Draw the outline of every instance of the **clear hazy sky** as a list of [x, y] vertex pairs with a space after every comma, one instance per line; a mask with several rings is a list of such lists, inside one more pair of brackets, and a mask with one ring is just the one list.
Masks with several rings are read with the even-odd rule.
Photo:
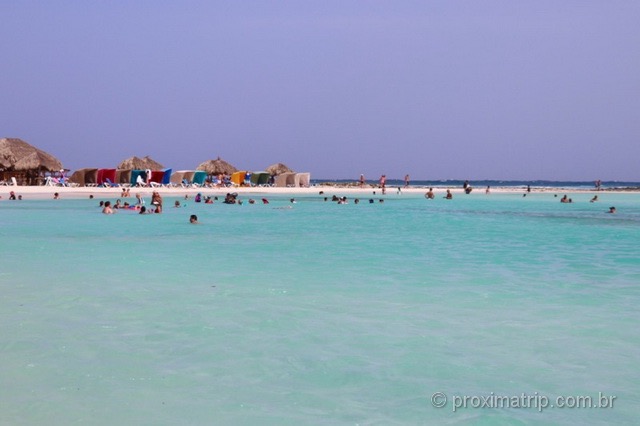
[[174, 169], [194, 169], [200, 162], [220, 156], [241, 169], [260, 170], [275, 162], [284, 162], [297, 171], [310, 171], [315, 178], [378, 178], [382, 173], [397, 179], [408, 173], [415, 179], [477, 179], [640, 180], [640, 1], [538, 0], [298, 1], [116, 1], [20, 1], [0, 0], [0, 59], [0, 137], [19, 137], [57, 156], [67, 168], [114, 167], [126, 157], [147, 155]]

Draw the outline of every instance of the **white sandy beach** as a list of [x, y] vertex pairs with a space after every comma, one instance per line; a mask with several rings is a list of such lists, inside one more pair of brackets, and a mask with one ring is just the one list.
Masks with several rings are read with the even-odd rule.
[[[130, 188], [130, 194], [133, 198], [137, 192], [144, 197], [150, 197], [153, 191], [158, 191], [162, 196], [171, 197], [188, 195], [193, 196], [200, 192], [205, 196], [223, 196], [228, 193], [236, 192], [241, 195], [302, 195], [319, 194], [322, 190], [326, 196], [339, 195], [337, 196], [360, 197], [382, 196], [382, 188], [370, 186], [361, 188], [355, 186], [333, 185], [324, 184], [315, 186], [298, 188], [288, 187], [229, 187], [215, 188], [205, 187], [201, 188], [193, 187], [184, 188], [180, 187], [134, 187]], [[8, 200], [11, 191], [15, 192], [16, 196], [21, 195], [23, 199], [44, 199], [53, 198], [56, 191], [61, 199], [68, 198], [76, 199], [93, 197], [98, 198], [118, 198], [121, 194], [123, 188], [42, 186], [0, 186], [0, 200]], [[600, 193], [606, 191], [554, 188], [536, 188], [532, 187], [530, 192], [535, 193], [545, 192], [550, 193]], [[465, 195], [462, 187], [433, 187], [436, 197], [445, 195], [447, 188], [455, 195]], [[525, 188], [509, 187], [491, 187], [491, 193], [526, 193]], [[422, 186], [411, 186], [407, 188], [401, 188], [402, 193], [414, 195], [423, 194], [429, 189]], [[387, 187], [386, 196], [397, 195], [398, 191], [397, 187]], [[485, 188], [474, 188], [473, 195], [485, 194]]]

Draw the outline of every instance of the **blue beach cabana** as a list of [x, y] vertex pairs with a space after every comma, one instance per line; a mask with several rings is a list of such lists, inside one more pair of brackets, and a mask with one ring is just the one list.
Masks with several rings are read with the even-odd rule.
[[166, 168], [168, 169], [164, 169], [164, 175], [161, 183], [162, 183], [163, 186], [170, 186], [171, 182], [172, 170], [171, 168]]

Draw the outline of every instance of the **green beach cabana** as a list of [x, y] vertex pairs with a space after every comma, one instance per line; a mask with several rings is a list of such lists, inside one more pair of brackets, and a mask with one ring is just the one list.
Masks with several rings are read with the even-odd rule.
[[254, 172], [251, 176], [251, 182], [252, 186], [264, 186], [268, 185], [269, 181], [271, 175], [265, 171], [257, 171], [259, 172]]

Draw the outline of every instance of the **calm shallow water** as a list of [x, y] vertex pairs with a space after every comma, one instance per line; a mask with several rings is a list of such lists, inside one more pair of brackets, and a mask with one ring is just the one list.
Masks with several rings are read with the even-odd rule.
[[[638, 331], [640, 295], [640, 200], [637, 194], [601, 194], [601, 203], [588, 203], [589, 194], [573, 195], [574, 205], [560, 204], [552, 194], [458, 196], [451, 201], [391, 194], [384, 203], [337, 205], [315, 196], [300, 197], [291, 210], [286, 197], [272, 197], [269, 205], [188, 204], [179, 210], [167, 206], [163, 215], [138, 215], [123, 210], [112, 216], [100, 215], [96, 200], [0, 202], [0, 322], [0, 424], [428, 424], [441, 423], [510, 424], [634, 424], [640, 414], [640, 335]], [[598, 395], [616, 395], [614, 409], [487, 408], [451, 410], [454, 396], [484, 396], [495, 395]], [[447, 393], [449, 404], [439, 410], [430, 404], [433, 392]], [[191, 213], [199, 215], [201, 225], [187, 224]], [[619, 214], [603, 213], [614, 204]]]

